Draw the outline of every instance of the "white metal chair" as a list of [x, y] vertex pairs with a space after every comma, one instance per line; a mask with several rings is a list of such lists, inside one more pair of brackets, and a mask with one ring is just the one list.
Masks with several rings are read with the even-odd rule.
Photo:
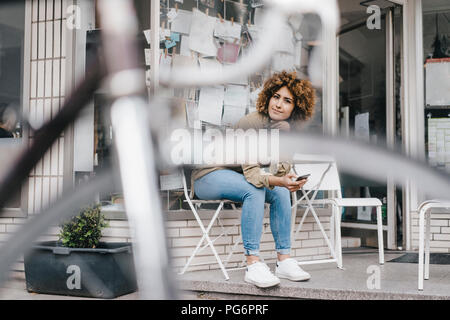
[[[418, 208], [419, 218], [419, 250], [418, 273], [418, 290], [423, 290], [423, 285], [424, 279], [428, 280], [429, 278], [430, 247], [430, 228], [431, 210], [429, 209], [436, 208], [443, 208], [450, 209], [450, 200], [429, 200], [420, 204]], [[426, 216], [426, 232], [426, 236], [425, 233], [425, 214]], [[424, 267], [424, 250], [425, 252], [425, 270]]]
[[[185, 200], [189, 205], [202, 232], [202, 236], [187, 262], [180, 273], [181, 274], [185, 273], [189, 266], [194, 266], [211, 264], [213, 262], [204, 262], [193, 264], [191, 264], [195, 256], [204, 249], [209, 246], [211, 249], [219, 266], [223, 273], [226, 280], [229, 280], [228, 271], [240, 269], [241, 268], [233, 268], [227, 269], [226, 267], [229, 261], [241, 240], [241, 236], [233, 245], [225, 261], [223, 263], [214, 246], [215, 241], [224, 236], [228, 236], [228, 231], [239, 224], [237, 221], [233, 226], [226, 228], [224, 227], [220, 220], [219, 215], [223, 209], [224, 205], [227, 203], [231, 204], [232, 208], [236, 210], [235, 202], [223, 199], [221, 200], [206, 200], [194, 199], [194, 194], [192, 185], [189, 192], [185, 175], [183, 170], [182, 176], [184, 193], [186, 200]], [[199, 216], [198, 210], [202, 204], [219, 204], [213, 215], [206, 228]], [[212, 240], [209, 234], [216, 220], [218, 221], [222, 229], [222, 233]], [[202, 247], [201, 247], [204, 242], [207, 243]]]
[[[306, 205], [306, 209], [296, 230], [292, 238], [294, 240], [301, 229], [307, 215], [310, 210], [331, 252], [332, 258], [328, 259], [305, 261], [299, 261], [298, 264], [311, 264], [335, 262], [337, 263], [338, 268], [342, 268], [342, 253], [340, 216], [341, 208], [346, 207], [353, 207], [372, 206], [376, 207], [377, 213], [377, 222], [379, 253], [379, 263], [384, 265], [384, 256], [383, 235], [381, 209], [382, 204], [380, 200], [376, 198], [342, 198], [341, 187], [338, 171], [334, 159], [328, 156], [312, 155], [304, 155], [296, 154], [293, 159], [294, 165], [294, 171], [299, 175], [310, 174], [307, 182], [301, 190], [302, 196], [297, 201], [297, 194], [293, 192], [294, 225], [298, 205]], [[332, 212], [330, 230], [330, 241], [314, 209], [314, 205], [332, 205]], [[325, 191], [332, 192], [332, 197], [324, 199], [316, 199], [318, 191]]]

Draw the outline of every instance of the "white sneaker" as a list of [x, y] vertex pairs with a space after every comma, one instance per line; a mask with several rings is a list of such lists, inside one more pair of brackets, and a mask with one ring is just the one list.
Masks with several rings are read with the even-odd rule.
[[273, 274], [265, 263], [258, 261], [248, 266], [245, 275], [245, 281], [252, 284], [256, 285], [257, 287], [264, 288], [271, 287], [280, 284], [280, 279]]
[[277, 261], [277, 264], [275, 274], [280, 278], [288, 279], [292, 281], [303, 281], [307, 280], [311, 278], [310, 274], [301, 269], [296, 260], [292, 258], [288, 258], [282, 261]]

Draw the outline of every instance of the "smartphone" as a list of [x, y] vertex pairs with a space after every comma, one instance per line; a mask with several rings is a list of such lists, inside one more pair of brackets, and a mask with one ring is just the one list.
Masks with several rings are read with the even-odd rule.
[[311, 174], [307, 174], [300, 176], [294, 181], [299, 181], [305, 179], [307, 179], [310, 175]]

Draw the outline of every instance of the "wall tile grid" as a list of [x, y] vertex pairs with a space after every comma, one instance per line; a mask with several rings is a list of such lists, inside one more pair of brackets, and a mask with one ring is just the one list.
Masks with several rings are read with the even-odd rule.
[[[432, 210], [430, 224], [431, 224], [430, 233], [430, 251], [438, 253], [450, 253], [450, 212], [437, 209]], [[419, 217], [417, 212], [414, 212], [411, 217], [412, 249], [414, 250], [418, 250], [419, 242]]]
[[[30, 123], [34, 128], [38, 128], [48, 120], [53, 118], [58, 112], [64, 101], [66, 94], [66, 36], [68, 31], [66, 21], [66, 10], [71, 3], [71, 0], [31, 0], [31, 16], [24, 17], [31, 20], [30, 29], [24, 31], [31, 34], [31, 43], [29, 56], [29, 61], [25, 61], [24, 65], [29, 66], [29, 70], [24, 70], [24, 74], [29, 76], [29, 95], [28, 105], [26, 102], [24, 113], [28, 115]], [[22, 224], [41, 212], [63, 192], [64, 145], [64, 137], [63, 133], [42, 159], [30, 173], [28, 180], [28, 218], [0, 218], [0, 245], [9, 239], [12, 233], [18, 230]], [[118, 242], [130, 242], [128, 223], [123, 221], [109, 221], [109, 227], [104, 230], [101, 241]], [[37, 241], [44, 241], [57, 240], [60, 228], [56, 225], [49, 228]], [[13, 270], [23, 271], [23, 257], [13, 266]], [[30, 135], [29, 141], [31, 145], [34, 136]]]
[[[30, 122], [37, 128], [56, 115], [64, 101], [65, 95], [66, 35], [66, 22], [62, 0], [32, 0], [32, 9], [31, 38], [30, 89], [29, 114]], [[29, 215], [39, 213], [62, 192], [63, 178], [64, 148], [64, 135], [61, 135], [44, 157], [31, 172], [29, 177], [28, 210]], [[34, 140], [31, 134], [30, 143]]]
[[[25, 75], [29, 74], [29, 100], [25, 107], [24, 113], [28, 113], [30, 123], [34, 128], [38, 128], [48, 120], [53, 118], [63, 104], [66, 94], [65, 90], [66, 70], [66, 10], [70, 1], [62, 0], [31, 0], [31, 15], [25, 18], [31, 20], [30, 29], [25, 31], [31, 34], [31, 51], [28, 56], [30, 61], [25, 61], [25, 66], [29, 66], [29, 70], [24, 71]], [[62, 193], [63, 181], [64, 153], [64, 135], [62, 134], [42, 159], [30, 173], [28, 181], [28, 218], [0, 218], [0, 243], [4, 242], [27, 221], [44, 209]], [[103, 241], [129, 241], [128, 228], [124, 228], [125, 222], [112, 222], [109, 228], [105, 229]], [[38, 240], [40, 241], [57, 240], [60, 228], [56, 225], [49, 228]], [[14, 270], [23, 270], [23, 257], [13, 266]], [[29, 143], [33, 142], [33, 135], [29, 136]]]
[[[185, 220], [167, 221], [167, 234], [169, 244], [172, 264], [177, 272], [181, 271], [198, 242], [202, 236], [201, 230], [194, 219]], [[318, 226], [315, 222], [313, 217], [310, 214], [305, 220], [301, 230], [292, 244], [292, 255], [299, 260], [310, 260], [327, 259], [331, 257], [330, 252], [322, 235]], [[210, 235], [212, 241], [223, 231], [221, 225], [227, 232], [228, 236], [222, 236], [215, 241], [214, 245], [223, 262], [226, 260], [233, 246], [236, 241], [241, 241], [240, 218], [223, 218], [220, 222], [216, 221], [211, 230]], [[269, 218], [265, 217], [264, 222], [263, 233], [260, 246], [260, 253], [265, 262], [271, 263], [276, 261], [276, 257], [275, 246], [271, 232]], [[192, 264], [211, 262], [210, 264], [189, 267], [188, 271], [200, 270], [219, 269], [211, 250], [208, 245], [203, 251], [199, 252], [193, 260]], [[242, 266], [244, 256], [243, 251], [242, 242], [240, 242], [230, 259], [227, 267], [235, 267]], [[318, 215], [328, 237], [330, 236], [330, 215]], [[296, 219], [296, 226], [300, 221], [301, 217], [299, 214]], [[208, 226], [209, 220], [204, 220], [203, 223]], [[237, 226], [234, 225], [238, 222]]]
[[[31, 0], [31, 16], [24, 17], [31, 20], [30, 29], [24, 31], [31, 34], [31, 50], [28, 54], [29, 61], [25, 61], [24, 65], [29, 67], [29, 70], [24, 70], [24, 74], [30, 77], [24, 81], [29, 81], [28, 103], [24, 105], [24, 113], [28, 115], [30, 123], [34, 128], [38, 128], [48, 120], [56, 115], [64, 101], [65, 91], [66, 39], [65, 20], [63, 7], [65, 7], [64, 0]], [[0, 218], [0, 242], [7, 240], [13, 232], [18, 231], [22, 224], [44, 209], [61, 194], [63, 183], [64, 135], [61, 136], [30, 173], [28, 180], [28, 218]], [[53, 226], [38, 240], [54, 240], [59, 231], [59, 227]], [[23, 270], [22, 258], [12, 268], [16, 270]], [[29, 137], [29, 144], [33, 141], [32, 133]]]

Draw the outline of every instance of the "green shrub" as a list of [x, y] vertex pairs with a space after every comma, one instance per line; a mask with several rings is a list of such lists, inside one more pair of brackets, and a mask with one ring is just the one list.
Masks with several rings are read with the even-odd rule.
[[101, 212], [101, 205], [99, 204], [90, 207], [84, 208], [80, 211], [79, 215], [75, 216], [70, 220], [61, 225], [61, 231], [59, 236], [63, 246], [74, 248], [96, 248], [102, 235], [102, 229], [108, 226], [102, 213]]

